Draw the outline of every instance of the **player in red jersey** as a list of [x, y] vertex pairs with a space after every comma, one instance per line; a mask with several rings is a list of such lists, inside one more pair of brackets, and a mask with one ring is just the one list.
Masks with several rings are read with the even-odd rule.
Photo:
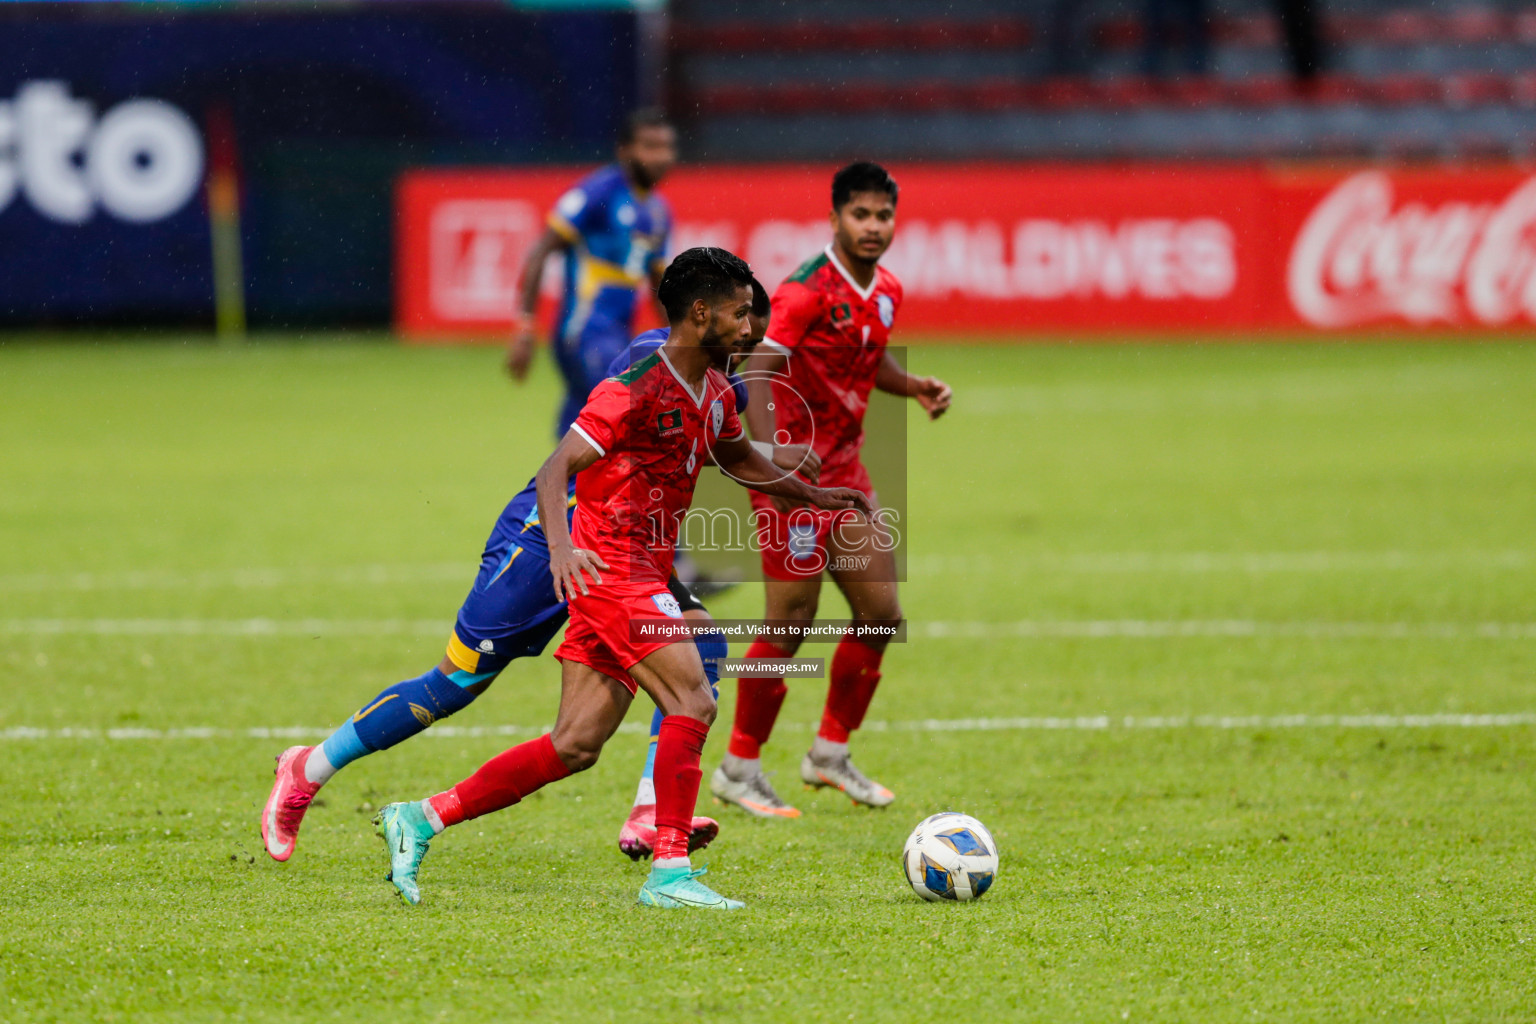
[[[690, 506], [700, 467], [709, 459], [745, 485], [829, 510], [870, 511], [866, 495], [848, 488], [817, 488], [780, 469], [747, 441], [737, 415], [734, 391], [724, 372], [732, 354], [751, 336], [752, 278], [746, 263], [722, 249], [698, 248], [683, 252], [665, 271], [658, 292], [671, 324], [669, 341], [626, 373], [601, 382], [535, 479], [556, 593], [569, 602], [570, 624], [556, 656], [562, 663], [562, 696], [553, 731], [498, 755], [456, 786], [424, 801], [390, 804], [374, 819], [391, 855], [391, 879], [407, 903], [420, 901], [417, 873], [431, 839], [444, 828], [517, 803], [542, 786], [592, 766], [642, 687], [664, 714], [655, 759], [656, 835], [652, 870], [638, 897], [650, 906], [732, 909], [742, 906], [703, 885], [688, 861], [688, 841], [701, 775], [699, 761], [716, 705], [697, 650], [667, 584], [680, 522]], [[568, 480], [578, 472], [573, 529], [565, 527]]]
[[[951, 390], [939, 379], [909, 375], [885, 348], [903, 295], [899, 280], [878, 263], [893, 238], [898, 186], [881, 166], [860, 162], [839, 170], [832, 181], [832, 244], [789, 277], [773, 295], [770, 332], [742, 371], [752, 397], [745, 414], [754, 436], [777, 444], [810, 443], [821, 459], [820, 483], [873, 493], [861, 456], [864, 417], [871, 388], [916, 399], [933, 419], [950, 407]], [[823, 570], [828, 570], [852, 609], [854, 629], [840, 641], [832, 659], [829, 691], [819, 732], [800, 767], [808, 786], [835, 786], [859, 803], [884, 807], [894, 795], [854, 767], [848, 753], [849, 734], [861, 724], [878, 682], [882, 656], [889, 639], [877, 630], [897, 628], [901, 620], [892, 546], [878, 519], [822, 513], [754, 492], [766, 593], [766, 621], [780, 624], [809, 622], [817, 610]], [[799, 817], [776, 793], [761, 768], [760, 748], [768, 739], [787, 690], [780, 675], [739, 679], [737, 708], [728, 754], [711, 779], [711, 793], [760, 817]], [[770, 642], [759, 635], [746, 657], [781, 660], [795, 654], [800, 640]]]

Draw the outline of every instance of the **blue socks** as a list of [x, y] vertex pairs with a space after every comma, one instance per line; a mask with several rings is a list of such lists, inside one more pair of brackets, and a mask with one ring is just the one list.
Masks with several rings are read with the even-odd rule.
[[721, 663], [728, 655], [728, 646], [725, 636], [721, 631], [715, 631], [697, 636], [695, 642], [703, 662], [704, 670], [714, 696], [718, 699], [718, 686]]
[[436, 720], [448, 717], [474, 701], [474, 696], [435, 667], [424, 675], [394, 685], [383, 691], [339, 727], [322, 745], [324, 757], [332, 769], [338, 769], [367, 754], [386, 749], [424, 730]]
[[[728, 645], [724, 634], [717, 630], [695, 636], [695, 644], [700, 654], [706, 676], [714, 696], [718, 699], [718, 685], [721, 661], [728, 656]], [[654, 803], [653, 781], [657, 739], [665, 716], [658, 707], [654, 710], [650, 731], [650, 741], [636, 799], [636, 805]]]
[[[338, 769], [360, 758], [395, 745], [469, 705], [476, 697], [458, 681], [459, 672], [452, 679], [435, 667], [426, 674], [388, 687], [335, 730], [317, 750], [321, 757], [311, 756], [306, 772], [312, 782], [323, 783]], [[695, 637], [707, 679], [717, 699], [720, 662], [729, 654], [725, 634], [714, 631]], [[651, 736], [636, 802], [654, 803], [653, 777], [657, 739], [664, 716], [657, 708], [652, 719]], [[464, 675], [464, 683], [471, 685], [489, 677]]]

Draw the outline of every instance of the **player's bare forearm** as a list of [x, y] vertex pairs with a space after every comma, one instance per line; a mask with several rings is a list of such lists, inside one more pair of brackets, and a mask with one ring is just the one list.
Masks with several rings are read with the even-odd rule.
[[537, 241], [524, 262], [519, 283], [518, 307], [514, 316], [515, 329], [509, 343], [506, 358], [506, 368], [511, 377], [518, 382], [526, 379], [532, 361], [535, 343], [535, 322], [537, 305], [545, 261], [550, 253], [566, 246], [565, 240], [551, 229], [546, 229], [545, 234]]
[[569, 456], [563, 442], [540, 468], [536, 475], [536, 499], [540, 519], [549, 549], [553, 550], [559, 547], [570, 548], [571, 542], [565, 511], [568, 501], [568, 482], [572, 473]]
[[914, 376], [902, 368], [891, 353], [886, 352], [879, 363], [876, 374], [875, 385], [881, 391], [902, 397], [915, 398], [932, 419], [936, 419], [948, 409], [952, 401], [952, 392], [948, 385], [936, 378]]
[[903, 397], [913, 397], [916, 393], [918, 378], [908, 372], [900, 365], [892, 354], [887, 351], [883, 356], [877, 368], [875, 383], [876, 388], [883, 392]]
[[743, 417], [753, 438], [772, 446], [776, 428], [773, 410], [773, 391], [771, 382], [765, 377], [749, 377], [746, 380], [748, 400]]
[[796, 476], [777, 466], [743, 438], [732, 442], [718, 442], [714, 450], [715, 460], [727, 474], [747, 487], [769, 495], [806, 503], [828, 510], [855, 509], [868, 516], [872, 511], [867, 495], [853, 488], [824, 488], [808, 484]]
[[749, 400], [744, 412], [748, 427], [755, 439], [773, 444], [776, 427], [773, 411], [773, 393], [771, 377], [783, 373], [788, 360], [781, 352], [758, 350], [751, 355], [739, 372], [746, 382]]
[[546, 259], [553, 252], [567, 248], [568, 244], [564, 238], [552, 229], [546, 228], [544, 233], [530, 250], [521, 269], [519, 281], [519, 317], [530, 327], [536, 310]]
[[582, 573], [590, 575], [596, 584], [602, 581], [596, 569], [609, 567], [594, 553], [574, 548], [566, 519], [569, 480], [576, 473], [596, 462], [600, 455], [580, 434], [570, 430], [536, 474], [536, 494], [540, 520], [550, 553], [550, 566], [557, 598], [568, 599], [578, 588], [582, 594], [589, 592]]

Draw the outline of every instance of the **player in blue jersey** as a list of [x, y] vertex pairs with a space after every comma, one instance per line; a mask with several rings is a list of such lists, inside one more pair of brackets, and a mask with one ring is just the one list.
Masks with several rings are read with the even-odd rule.
[[549, 215], [546, 229], [525, 260], [520, 281], [519, 307], [506, 367], [515, 380], [525, 380], [534, 350], [536, 310], [545, 261], [554, 252], [564, 253], [563, 299], [551, 337], [551, 347], [566, 385], [566, 397], [559, 414], [557, 436], [563, 436], [597, 384], [606, 378], [608, 365], [623, 351], [633, 334], [633, 316], [638, 291], [649, 282], [653, 293], [666, 264], [665, 253], [671, 226], [671, 210], [654, 190], [676, 161], [676, 131], [659, 111], [645, 110], [631, 114], [619, 139], [615, 163], [594, 171], [561, 196]]
[[[557, 599], [551, 581], [548, 550], [537, 507], [534, 483], [530, 483], [505, 506], [486, 544], [477, 577], [458, 614], [443, 661], [423, 675], [396, 684], [375, 695], [319, 745], [290, 747], [278, 756], [274, 783], [262, 813], [261, 830], [266, 849], [275, 860], [286, 861], [292, 854], [301, 822], [316, 793], [344, 766], [364, 756], [393, 746], [469, 705], [513, 659], [540, 654], [567, 620], [566, 603]], [[648, 755], [635, 806], [621, 831], [620, 848], [634, 859], [651, 854], [654, 838], [653, 746]], [[718, 682], [719, 663], [727, 654], [724, 635], [708, 630], [695, 639], [712, 685]], [[753, 282], [752, 343], [761, 339], [767, 330], [769, 303], [767, 292]], [[703, 630], [712, 624], [695, 597], [674, 576], [668, 588]], [[695, 849], [709, 844], [719, 829], [710, 818], [696, 817], [691, 838]], [[642, 358], [659, 345], [645, 335], [636, 340], [635, 358]], [[806, 457], [801, 445], [774, 453], [778, 462]], [[628, 368], [631, 361], [627, 349], [618, 355], [617, 373]], [[574, 481], [568, 489], [567, 517], [574, 507]]]

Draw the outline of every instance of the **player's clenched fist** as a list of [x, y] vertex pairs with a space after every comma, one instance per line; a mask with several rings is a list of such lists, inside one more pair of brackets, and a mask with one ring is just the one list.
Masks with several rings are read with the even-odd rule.
[[573, 548], [551, 549], [550, 565], [556, 596], [561, 600], [570, 601], [578, 591], [583, 595], [589, 594], [587, 583], [582, 577], [583, 572], [591, 577], [593, 585], [601, 585], [602, 578], [598, 570], [611, 568], [596, 552], [587, 549]]

